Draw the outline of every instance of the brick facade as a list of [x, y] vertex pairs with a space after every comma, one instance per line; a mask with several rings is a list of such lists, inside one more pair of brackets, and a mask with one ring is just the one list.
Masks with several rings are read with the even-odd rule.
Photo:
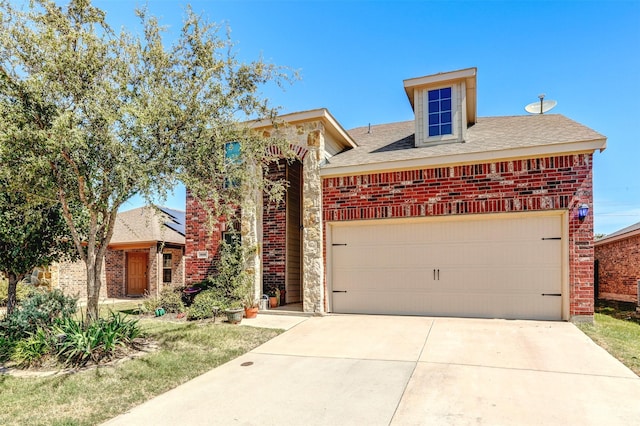
[[[266, 195], [263, 198], [263, 246], [262, 250], [263, 254], [263, 292], [272, 287], [276, 287], [281, 290], [285, 290], [286, 257], [286, 197], [278, 202], [272, 201], [270, 201]], [[286, 160], [281, 160], [278, 162], [272, 162], [269, 166], [268, 174], [272, 180], [284, 180], [286, 177]]]
[[[212, 233], [209, 229], [207, 211], [187, 192], [186, 211], [186, 225], [185, 272], [187, 285], [196, 283], [215, 273], [215, 266], [219, 258], [219, 247], [222, 236], [219, 225], [214, 227]], [[286, 254], [286, 200], [274, 201], [269, 201], [268, 197], [264, 195], [262, 226], [263, 232], [262, 247], [263, 289], [261, 293], [271, 286], [276, 286], [281, 290], [285, 290]], [[280, 180], [286, 178], [286, 160], [280, 160], [269, 165], [268, 173], [271, 180]], [[208, 251], [208, 259], [198, 259], [197, 251]]]
[[604, 299], [615, 300], [638, 303], [637, 292], [637, 284], [640, 279], [640, 234], [626, 238], [620, 239], [605, 243], [599, 244], [595, 247], [595, 258], [599, 264], [599, 293], [598, 297]]
[[[127, 253], [134, 252], [148, 253], [147, 291], [151, 294], [156, 294], [164, 283], [158, 284], [162, 277], [162, 266], [158, 257], [157, 245], [153, 246], [147, 249], [116, 250], [108, 249], [105, 255], [105, 262], [103, 267], [102, 284], [100, 292], [100, 298], [122, 298], [127, 297]], [[73, 262], [66, 262], [55, 265], [52, 269], [52, 277], [53, 287], [61, 289], [67, 294], [74, 295], [80, 298], [86, 298], [86, 271], [83, 261]], [[172, 281], [168, 285], [177, 286], [184, 285], [184, 261], [181, 249], [169, 248], [164, 248], [163, 252], [172, 252]]]
[[119, 250], [107, 250], [105, 255], [106, 271], [106, 281], [107, 293], [109, 297], [118, 298], [126, 297], [126, 255], [125, 251]]
[[[84, 261], [78, 261], [74, 262], [66, 262], [54, 264], [51, 268], [52, 280], [52, 288], [57, 288], [62, 290], [65, 294], [77, 297], [81, 299], [86, 299], [87, 295], [87, 282], [86, 267]], [[103, 298], [107, 297], [107, 286], [105, 285], [106, 279], [105, 268], [103, 264], [102, 277], [102, 285], [100, 289], [100, 297]]]
[[163, 253], [169, 253], [172, 255], [171, 270], [172, 270], [170, 283], [163, 282], [163, 286], [168, 284], [174, 287], [179, 287], [185, 285], [184, 278], [184, 258], [182, 249], [168, 248], [163, 248]]
[[323, 220], [330, 221], [417, 217], [510, 212], [514, 211], [569, 210], [569, 251], [570, 317], [593, 316], [593, 216], [591, 212], [583, 222], [577, 219], [577, 209], [583, 202], [592, 207], [592, 154], [581, 154], [477, 164], [327, 178], [323, 179]]
[[[214, 274], [215, 270], [214, 266], [219, 258], [219, 247], [222, 236], [219, 224], [212, 229], [208, 226], [209, 221], [206, 210], [197, 200], [193, 198], [187, 189], [186, 202], [186, 215], [185, 252], [184, 261], [186, 286], [202, 281], [207, 277]], [[207, 258], [198, 258], [198, 252], [207, 252]]]

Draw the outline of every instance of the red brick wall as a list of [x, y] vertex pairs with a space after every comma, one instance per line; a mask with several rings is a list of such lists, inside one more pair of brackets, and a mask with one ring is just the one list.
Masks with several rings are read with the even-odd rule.
[[[201, 281], [214, 273], [214, 266], [219, 258], [218, 248], [221, 240], [221, 233], [218, 227], [211, 230], [208, 224], [209, 220], [206, 211], [201, 204], [196, 201], [187, 189], [186, 202], [186, 217], [185, 254], [184, 258], [185, 278], [186, 284], [189, 285]], [[208, 259], [197, 259], [197, 251], [208, 251]]]
[[[267, 196], [263, 196], [263, 246], [262, 250], [263, 274], [263, 291], [272, 286], [278, 287], [281, 291], [285, 289], [286, 253], [286, 200], [284, 199], [278, 202], [270, 201]], [[277, 180], [286, 179], [286, 165], [284, 160], [270, 163], [268, 172], [270, 179]]]
[[430, 216], [569, 209], [570, 315], [593, 315], [593, 215], [591, 210], [583, 222], [577, 220], [577, 207], [586, 202], [592, 210], [592, 154], [581, 154], [467, 165], [327, 178], [323, 179], [323, 217], [325, 221], [333, 221]]
[[[215, 265], [219, 258], [218, 249], [222, 236], [221, 232], [216, 226], [211, 233], [207, 224], [207, 213], [201, 205], [187, 191], [186, 211], [186, 238], [184, 262], [185, 272], [185, 280], [188, 285], [198, 282], [215, 273]], [[286, 225], [286, 211], [285, 200], [281, 200], [279, 203], [269, 202], [268, 198], [264, 196], [263, 223], [263, 242], [262, 251], [263, 273], [263, 290], [269, 286], [274, 285], [284, 290], [285, 285]], [[272, 180], [282, 179], [286, 177], [285, 159], [269, 164], [268, 174]], [[197, 251], [209, 251], [209, 259], [197, 259]]]
[[113, 250], [109, 249], [106, 253], [105, 258], [106, 281], [107, 293], [108, 297], [119, 298], [126, 297], [126, 291], [125, 287], [126, 273], [126, 259], [125, 252], [120, 250]]
[[637, 283], [640, 278], [640, 235], [636, 235], [631, 237], [599, 245], [595, 247], [595, 258], [599, 263], [599, 297], [605, 299], [625, 301], [638, 303], [637, 292]]

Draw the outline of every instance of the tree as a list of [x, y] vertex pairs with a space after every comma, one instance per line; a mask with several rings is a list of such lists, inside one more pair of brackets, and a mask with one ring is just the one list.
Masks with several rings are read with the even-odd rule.
[[[23, 171], [12, 176], [25, 194], [59, 202], [78, 255], [87, 267], [87, 317], [97, 318], [103, 259], [112, 235], [118, 208], [136, 192], [150, 200], [165, 195], [179, 179], [184, 180], [196, 195], [214, 199], [212, 211], [233, 211], [256, 185], [279, 189], [279, 184], [265, 185], [259, 176], [247, 190], [247, 176], [257, 177], [256, 168], [271, 157], [269, 146], [275, 146], [285, 153], [288, 147], [284, 141], [252, 132], [245, 123], [249, 119], [274, 118], [276, 113], [259, 94], [259, 88], [271, 81], [280, 84], [290, 77], [286, 70], [260, 60], [242, 64], [235, 56], [231, 39], [219, 36], [223, 28], [207, 21], [187, 9], [183, 25], [172, 46], [165, 48], [159, 23], [144, 10], [137, 10], [143, 35], [133, 35], [123, 30], [117, 35], [107, 24], [104, 12], [92, 6], [90, 0], [73, 0], [63, 9], [50, 0], [34, 0], [26, 12], [17, 10], [4, 0], [0, 5], [0, 113], [5, 118], [0, 124], [0, 154], [3, 167]], [[225, 159], [225, 144], [231, 141], [238, 143], [241, 160], [230, 162]], [[224, 204], [217, 201], [226, 195]]]
[[9, 186], [5, 179], [0, 178], [1, 186], [3, 190], [0, 194], [0, 270], [8, 280], [8, 292], [7, 315], [12, 313], [16, 303], [16, 293], [17, 283], [23, 279], [30, 271], [39, 266], [48, 266], [53, 262], [69, 257], [73, 249], [68, 238], [68, 229], [63, 219], [59, 205], [36, 204], [30, 203], [19, 193], [7, 191]]

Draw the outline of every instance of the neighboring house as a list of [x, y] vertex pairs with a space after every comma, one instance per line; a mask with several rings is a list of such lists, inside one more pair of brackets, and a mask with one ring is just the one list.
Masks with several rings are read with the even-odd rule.
[[[476, 111], [476, 68], [472, 68], [405, 80], [404, 89], [416, 117], [413, 121], [367, 126], [345, 131], [325, 108], [280, 116], [290, 126], [276, 131], [267, 121], [253, 124], [257, 131], [281, 133], [295, 148], [299, 159], [289, 164], [284, 161], [272, 164], [269, 172], [290, 182], [285, 201], [277, 205], [265, 202], [259, 212], [245, 212], [242, 223], [243, 238], [256, 239], [261, 249], [255, 265], [258, 294], [272, 284], [286, 291], [286, 303], [301, 302], [305, 312], [364, 313], [562, 320], [591, 320], [593, 316], [593, 212], [579, 219], [578, 207], [592, 208], [592, 156], [606, 147], [606, 137], [559, 114], [478, 118]], [[186, 272], [188, 282], [195, 282], [213, 272], [219, 242], [224, 236], [221, 228], [209, 235], [203, 209], [189, 195], [187, 199]]]
[[[156, 294], [166, 285], [179, 286], [184, 284], [184, 266], [183, 257], [185, 240], [184, 236], [185, 212], [161, 207], [159, 211], [150, 206], [118, 213], [113, 235], [106, 254], [103, 270], [103, 284], [101, 288], [101, 297], [118, 298], [148, 294]], [[54, 287], [61, 288], [66, 293], [86, 297], [86, 270], [83, 262], [57, 264], [51, 274]]]
[[598, 288], [597, 298], [604, 299], [640, 303], [638, 296], [640, 289], [640, 222], [634, 224], [595, 241], [595, 254]]

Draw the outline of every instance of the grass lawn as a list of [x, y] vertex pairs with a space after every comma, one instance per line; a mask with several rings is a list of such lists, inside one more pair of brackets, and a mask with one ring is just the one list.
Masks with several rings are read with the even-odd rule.
[[640, 375], [640, 324], [630, 320], [616, 318], [608, 314], [596, 313], [594, 324], [578, 324], [579, 328], [595, 342], [606, 350], [638, 375]]
[[18, 378], [0, 374], [0, 425], [93, 425], [107, 420], [145, 401], [247, 352], [279, 334], [281, 330], [262, 329], [217, 322], [184, 323], [146, 319], [140, 321], [141, 328], [152, 338], [159, 343], [160, 349], [137, 359], [124, 362], [116, 366], [107, 366], [80, 372], [76, 374], [37, 378]]

